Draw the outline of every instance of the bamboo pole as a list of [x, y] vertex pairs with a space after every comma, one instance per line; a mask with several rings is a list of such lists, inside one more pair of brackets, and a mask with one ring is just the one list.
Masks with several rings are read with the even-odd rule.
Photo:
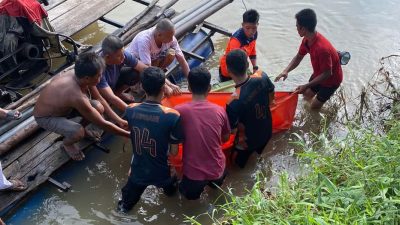
[[122, 36], [126, 33], [139, 21], [154, 7], [159, 0], [153, 0], [146, 8], [145, 10], [144, 10], [134, 18], [125, 25], [123, 29], [118, 35], [118, 37], [122, 38]]
[[0, 156], [8, 152], [9, 151], [16, 145], [26, 138], [30, 136], [39, 129], [39, 127], [33, 117], [30, 117], [26, 122], [28, 123], [21, 129], [16, 129], [17, 131], [11, 135], [10, 136], [10, 137], [5, 139], [1, 144], [0, 142]]

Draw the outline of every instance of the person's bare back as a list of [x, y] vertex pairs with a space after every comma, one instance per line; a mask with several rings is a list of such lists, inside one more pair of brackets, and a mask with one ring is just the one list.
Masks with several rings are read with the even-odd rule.
[[86, 98], [80, 87], [74, 74], [73, 69], [65, 72], [67, 74], [62, 74], [54, 78], [49, 85], [48, 85], [41, 91], [40, 96], [36, 103], [36, 106], [34, 110], [34, 116], [37, 117], [59, 116], [63, 117], [68, 115], [78, 102], [82, 101], [82, 98]]
[[35, 106], [33, 114], [36, 122], [40, 127], [63, 136], [63, 147], [71, 158], [75, 160], [82, 160], [85, 156], [74, 144], [86, 136], [94, 138], [98, 140], [100, 137], [94, 137], [94, 132], [86, 130], [83, 126], [70, 118], [72, 110], [76, 111], [81, 115], [84, 120], [92, 123], [100, 128], [118, 135], [129, 137], [129, 132], [104, 119], [102, 114], [104, 113], [105, 109], [104, 105], [106, 105], [108, 114], [116, 121], [123, 125], [124, 121], [114, 113], [111, 113], [112, 109], [107, 105], [101, 102], [105, 102], [97, 92], [93, 97], [96, 99], [88, 99], [89, 89], [93, 94], [97, 89], [94, 87], [99, 83], [102, 72], [105, 66], [104, 60], [93, 52], [89, 52], [80, 54], [75, 64], [74, 70], [70, 70], [54, 78], [41, 92]]

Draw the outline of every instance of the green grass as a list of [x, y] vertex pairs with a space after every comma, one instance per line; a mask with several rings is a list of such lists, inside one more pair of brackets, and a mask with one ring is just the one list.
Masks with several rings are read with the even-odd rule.
[[[225, 204], [217, 207], [216, 211], [210, 216], [215, 224], [324, 224], [400, 224], [400, 121], [394, 121], [389, 123], [387, 130], [384, 134], [379, 134], [368, 129], [358, 127], [349, 129], [349, 134], [342, 140], [329, 140], [322, 135], [310, 146], [301, 141], [297, 143], [305, 150], [298, 155], [302, 163], [309, 165], [307, 173], [293, 181], [289, 181], [287, 174], [281, 174], [278, 187], [271, 190], [264, 189], [265, 181], [259, 180], [246, 196], [234, 196], [230, 191], [224, 195], [227, 199]], [[194, 224], [198, 224], [193, 217], [187, 220]]]

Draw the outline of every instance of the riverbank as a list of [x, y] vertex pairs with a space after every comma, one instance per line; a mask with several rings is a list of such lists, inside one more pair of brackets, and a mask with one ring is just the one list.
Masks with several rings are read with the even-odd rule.
[[[369, 83], [360, 95], [360, 108], [351, 117], [353, 122], [347, 122], [347, 134], [342, 137], [332, 137], [324, 132], [316, 136], [310, 141], [299, 135], [296, 143], [302, 150], [296, 154], [302, 166], [296, 179], [290, 179], [286, 171], [280, 175], [278, 185], [268, 189], [270, 181], [259, 175], [256, 183], [244, 196], [236, 196], [230, 192], [224, 194], [227, 203], [217, 206], [215, 211], [209, 215], [215, 224], [400, 224], [400, 218], [400, 97], [397, 79], [399, 75], [398, 64], [400, 57], [396, 55], [382, 58], [380, 62], [382, 66], [374, 77], [373, 81]], [[199, 224], [193, 217], [187, 220], [193, 224]], [[396, 65], [388, 69], [387, 65]]]
[[[217, 218], [212, 218], [215, 223], [220, 224], [368, 224], [374, 223], [385, 224], [398, 224], [400, 220], [400, 169], [399, 165], [400, 159], [400, 122], [395, 120], [386, 123], [388, 130], [382, 134], [378, 134], [369, 128], [351, 127], [347, 136], [340, 140], [328, 140], [321, 138], [311, 145], [320, 146], [318, 150], [302, 143], [305, 151], [299, 154], [300, 160], [307, 165], [309, 170], [295, 181], [291, 181], [285, 173], [281, 174], [278, 187], [269, 190], [265, 189], [266, 181], [260, 179], [248, 193], [241, 197], [228, 194], [226, 204], [218, 207], [217, 211], [224, 213], [223, 219]], [[213, 215], [220, 215], [218, 212]]]

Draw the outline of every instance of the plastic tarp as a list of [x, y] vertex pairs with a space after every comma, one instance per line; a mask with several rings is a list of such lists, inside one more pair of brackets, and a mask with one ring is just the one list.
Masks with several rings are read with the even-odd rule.
[[1, 2], [0, 3], [0, 15], [7, 15], [13, 17], [22, 17], [28, 19], [29, 22], [34, 23], [34, 22], [40, 25], [41, 25], [42, 19], [43, 18], [48, 16], [47, 12], [45, 10], [40, 4], [38, 1], [34, 0], [5, 0]]
[[[275, 92], [275, 98], [274, 104], [270, 106], [272, 117], [273, 134], [274, 133], [287, 130], [291, 127], [294, 120], [295, 113], [297, 106], [298, 99], [298, 95], [291, 92]], [[163, 100], [162, 103], [165, 106], [173, 108], [176, 105], [191, 101], [191, 93], [183, 93], [182, 95], [172, 96]], [[225, 108], [227, 102], [232, 94], [232, 93], [215, 92], [209, 94], [207, 98], [209, 101], [219, 105]], [[171, 165], [174, 166], [178, 174], [181, 175], [182, 171], [182, 155], [183, 149], [181, 145], [179, 147], [179, 151], [177, 155], [169, 158]], [[231, 135], [230, 140], [224, 144], [223, 143], [222, 149], [227, 157], [230, 151], [229, 150], [233, 147], [234, 141], [234, 135]], [[229, 157], [226, 158], [229, 160]]]

